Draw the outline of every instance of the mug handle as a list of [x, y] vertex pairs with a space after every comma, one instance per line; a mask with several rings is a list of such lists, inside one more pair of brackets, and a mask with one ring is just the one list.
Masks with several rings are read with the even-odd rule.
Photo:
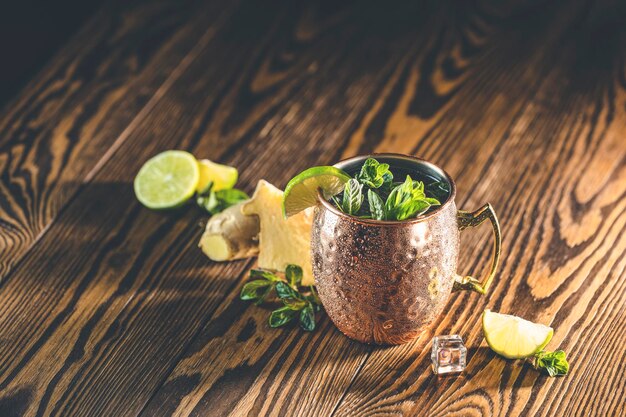
[[495, 276], [501, 253], [501, 232], [498, 220], [493, 207], [489, 203], [474, 212], [460, 211], [457, 212], [457, 220], [459, 231], [462, 231], [469, 227], [476, 227], [483, 223], [485, 220], [489, 219], [493, 228], [494, 240], [491, 269], [488, 275], [482, 282], [470, 276], [458, 276], [453, 287], [453, 291], [466, 290], [474, 291], [485, 295]]

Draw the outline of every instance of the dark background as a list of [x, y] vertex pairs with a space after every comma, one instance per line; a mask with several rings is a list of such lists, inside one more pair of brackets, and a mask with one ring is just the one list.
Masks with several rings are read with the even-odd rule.
[[26, 0], [24, 1], [5, 2], [0, 9], [0, 82], [0, 108], [4, 107], [34, 76], [58, 50], [93, 14], [105, 0]]

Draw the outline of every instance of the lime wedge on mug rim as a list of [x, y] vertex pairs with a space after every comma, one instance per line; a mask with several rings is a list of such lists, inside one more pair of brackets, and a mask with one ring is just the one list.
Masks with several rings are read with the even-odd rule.
[[325, 198], [329, 198], [341, 192], [344, 188], [345, 184], [351, 177], [341, 169], [331, 166], [317, 166], [308, 169], [300, 173], [290, 180], [285, 189], [282, 202], [283, 216], [288, 217], [296, 214], [309, 207], [314, 206], [317, 202], [317, 193], [320, 188]]
[[150, 159], [142, 166], [134, 180], [134, 189], [137, 199], [145, 206], [152, 209], [167, 209], [179, 207], [192, 197], [196, 190], [200, 177], [199, 164], [193, 155], [187, 152], [178, 150], [169, 150], [158, 154]]
[[516, 316], [497, 313], [486, 309], [483, 314], [482, 319], [483, 332], [488, 345], [495, 352], [509, 359], [520, 359], [529, 357], [542, 350], [549, 342], [553, 335], [553, 330], [551, 327], [534, 323]]

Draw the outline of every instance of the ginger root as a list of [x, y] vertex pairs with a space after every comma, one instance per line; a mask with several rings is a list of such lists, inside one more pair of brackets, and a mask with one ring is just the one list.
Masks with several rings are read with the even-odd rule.
[[259, 218], [256, 216], [250, 216], [242, 214], [242, 208], [246, 201], [236, 204], [213, 216], [208, 221], [204, 232], [199, 242], [199, 246], [206, 255], [213, 261], [228, 261], [256, 256], [259, 252], [258, 237], [260, 229], [259, 224]]
[[285, 220], [282, 213], [282, 200], [283, 192], [265, 180], [260, 180], [251, 199], [243, 203], [242, 210], [243, 214], [258, 218], [260, 222], [258, 266], [269, 270], [285, 271], [287, 265], [292, 264], [300, 266], [303, 271], [302, 285], [314, 285], [310, 251], [311, 229], [313, 214], [312, 209], [308, 209]]

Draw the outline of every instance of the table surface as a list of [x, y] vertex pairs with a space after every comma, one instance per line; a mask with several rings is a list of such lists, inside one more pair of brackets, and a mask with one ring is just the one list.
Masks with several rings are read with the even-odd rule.
[[[402, 415], [612, 416], [626, 413], [626, 32], [626, 9], [621, 2], [436, 2], [375, 5], [342, 2], [242, 1], [142, 0], [106, 3], [0, 114], [0, 416], [85, 416], [322, 415], [329, 416]], [[440, 318], [412, 343], [396, 347], [373, 347], [348, 340], [324, 316], [312, 334], [295, 328], [269, 329], [266, 310], [237, 299], [253, 260], [212, 264], [196, 247], [207, 215], [193, 206], [176, 212], [153, 212], [142, 207], [133, 196], [132, 179], [143, 162], [162, 149], [188, 149], [196, 155], [236, 166], [241, 172], [240, 187], [250, 192], [261, 177], [281, 187], [301, 169], [375, 151], [391, 151], [417, 155], [443, 166], [458, 182], [457, 205], [469, 210], [491, 201], [501, 219], [504, 257], [489, 295], [453, 294]], [[486, 307], [552, 325], [556, 331], [548, 348], [568, 351], [571, 373], [563, 378], [548, 378], [521, 361], [507, 361], [490, 352], [483, 339], [479, 317]], [[462, 334], [468, 348], [468, 367], [461, 376], [438, 378], [430, 370], [430, 340], [435, 334]], [[488, 225], [477, 234], [463, 234], [460, 262], [462, 273], [485, 271], [490, 254]]]

